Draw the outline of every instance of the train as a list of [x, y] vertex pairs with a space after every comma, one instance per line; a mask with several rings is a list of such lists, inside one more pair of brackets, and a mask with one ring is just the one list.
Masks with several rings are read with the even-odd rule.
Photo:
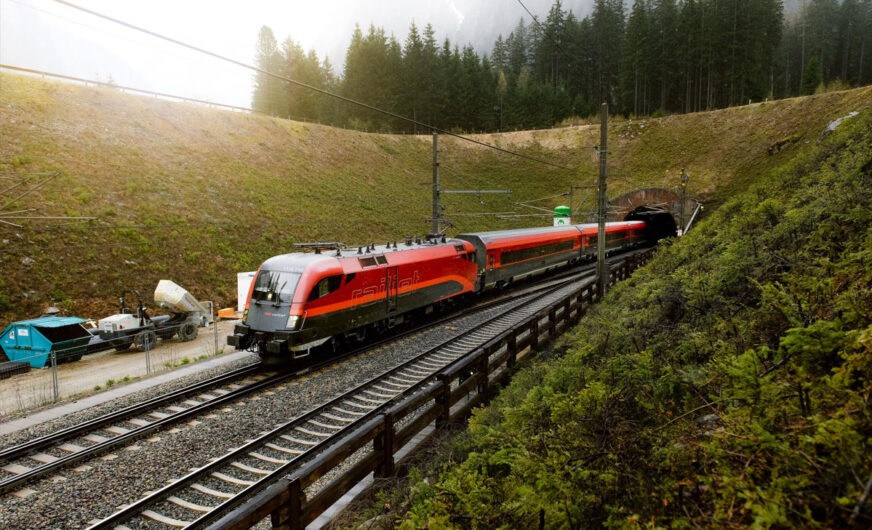
[[[424, 318], [472, 295], [503, 288], [521, 279], [596, 258], [598, 227], [595, 223], [459, 234], [452, 238], [433, 236], [422, 238], [406, 237], [403, 242], [347, 248], [334, 244], [312, 244], [313, 252], [296, 252], [270, 257], [260, 266], [250, 288], [241, 321], [227, 340], [236, 350], [256, 351], [263, 361], [271, 363], [307, 363], [313, 352], [335, 352], [350, 342], [362, 342], [369, 336], [379, 336], [394, 327], [416, 318]], [[609, 253], [639, 246], [652, 241], [646, 222], [638, 220], [606, 223], [606, 248]]]

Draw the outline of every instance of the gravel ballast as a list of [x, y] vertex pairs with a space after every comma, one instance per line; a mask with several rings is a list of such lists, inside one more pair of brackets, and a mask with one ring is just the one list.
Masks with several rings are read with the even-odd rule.
[[[0, 499], [0, 528], [79, 528], [110, 515], [121, 506], [138, 500], [143, 494], [157, 489], [235, 448], [289, 420], [450, 338], [475, 327], [515, 302], [509, 302], [393, 342], [357, 356], [240, 400], [187, 424], [182, 423], [155, 433], [113, 453], [87, 462], [83, 471], [66, 469], [54, 476], [28, 485], [35, 492], [24, 499], [9, 493]], [[80, 422], [215, 375], [215, 370], [207, 375], [200, 374], [127, 397], [81, 413], [10, 435], [2, 443], [7, 446]], [[215, 499], [205, 495], [201, 498], [185, 492], [186, 501], [215, 505]], [[158, 527], [138, 519], [127, 524], [132, 527]], [[191, 511], [171, 514], [191, 518]], [[225, 371], [238, 367], [241, 363], [221, 368]]]

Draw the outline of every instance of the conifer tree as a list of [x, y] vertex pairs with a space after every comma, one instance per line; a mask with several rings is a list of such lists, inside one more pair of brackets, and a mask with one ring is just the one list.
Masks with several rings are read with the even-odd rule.
[[807, 95], [814, 94], [817, 88], [821, 83], [822, 77], [821, 70], [821, 66], [817, 55], [813, 55], [808, 61], [803, 71], [801, 91], [801, 95]]
[[648, 111], [646, 105], [648, 74], [648, 63], [646, 59], [646, 52], [649, 48], [649, 33], [646, 0], [635, 0], [628, 20], [623, 48], [623, 52], [621, 68], [621, 82], [622, 98], [624, 103], [623, 108], [630, 111], [637, 116]]
[[[255, 86], [252, 105], [255, 110], [272, 115], [278, 114], [282, 109], [282, 82], [266, 74], [258, 72], [255, 77]], [[281, 58], [273, 31], [267, 26], [262, 26], [257, 37], [255, 62], [258, 68], [274, 73], [280, 70]]]

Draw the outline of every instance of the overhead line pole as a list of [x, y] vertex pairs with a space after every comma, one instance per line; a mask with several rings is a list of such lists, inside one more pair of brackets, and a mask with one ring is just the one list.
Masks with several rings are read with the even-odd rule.
[[432, 227], [434, 235], [441, 233], [441, 210], [440, 201], [439, 178], [438, 140], [438, 132], [434, 130], [432, 134], [433, 138], [433, 178], [432, 185], [433, 189], [432, 194]]
[[597, 249], [597, 272], [600, 298], [604, 297], [607, 292], [609, 271], [605, 260], [606, 248], [606, 235], [605, 226], [607, 210], [606, 180], [607, 174], [608, 103], [604, 102], [601, 109], [601, 137], [599, 149], [599, 173], [596, 191], [597, 197], [597, 218], [598, 226]]

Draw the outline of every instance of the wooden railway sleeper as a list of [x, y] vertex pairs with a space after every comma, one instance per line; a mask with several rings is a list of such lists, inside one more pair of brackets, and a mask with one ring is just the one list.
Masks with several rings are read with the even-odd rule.
[[176, 496], [171, 496], [166, 499], [170, 502], [186, 509], [199, 512], [206, 513], [213, 510], [213, 507], [205, 506], [188, 501], [180, 498]]
[[343, 414], [350, 415], [350, 416], [361, 417], [365, 415], [366, 413], [350, 411], [335, 406], [331, 409]]
[[309, 423], [320, 428], [324, 428], [330, 430], [338, 431], [343, 429], [346, 427], [339, 425], [332, 425], [317, 421], [318, 420], [309, 420], [308, 424]]
[[229, 499], [234, 497], [236, 495], [229, 493], [212, 489], [208, 487], [198, 483], [193, 483], [190, 487], [196, 491], [219, 498], [225, 499]]
[[256, 475], [260, 475], [265, 476], [270, 474], [273, 470], [267, 470], [246, 465], [239, 462], [231, 462], [230, 465], [236, 468]]
[[229, 476], [225, 474], [218, 472], [212, 472], [211, 476], [224, 482], [235, 485], [248, 487], [254, 484], [254, 482], [244, 480]]
[[146, 510], [142, 512], [143, 516], [168, 526], [183, 528], [191, 524], [191, 521], [184, 521], [172, 518], [156, 512], [152, 510]]
[[380, 384], [386, 384], [404, 390], [409, 386], [408, 384], [404, 385], [397, 384], [386, 380], [380, 382]]
[[362, 401], [372, 403], [376, 405], [369, 408], [374, 409], [383, 404], [386, 400], [383, 399], [379, 400], [375, 400], [364, 397], [360, 395], [357, 395], [352, 397], [352, 399], [356, 399]]
[[263, 446], [276, 451], [294, 455], [297, 456], [304, 454], [304, 451], [296, 449], [289, 448], [275, 444], [271, 443], [267, 443]]
[[[267, 456], [253, 451], [248, 453], [252, 457], [259, 460], [266, 462], [275, 464], [284, 465], [290, 462], [289, 460], [284, 460]], [[267, 447], [272, 444], [266, 444]]]
[[369, 390], [365, 390], [362, 392], [372, 396], [386, 400], [392, 399], [394, 397], [398, 394], [398, 392], [394, 392], [390, 394], [383, 394]]
[[[322, 416], [331, 420], [346, 423], [351, 423], [357, 420], [350, 418], [343, 418], [329, 413], [323, 412], [325, 413], [321, 413]], [[334, 406], [334, 410], [336, 409]]]
[[375, 406], [367, 405], [355, 403], [347, 400], [343, 402], [343, 404], [369, 411], [374, 409], [378, 407]]
[[295, 430], [304, 434], [321, 438], [327, 438], [333, 435], [330, 433], [325, 433], [308, 429], [301, 426], [297, 426], [299, 427], [295, 427]]
[[293, 437], [286, 435], [281, 435], [279, 436], [289, 442], [304, 446], [312, 447], [318, 445], [318, 442], [313, 441], [303, 440]]

